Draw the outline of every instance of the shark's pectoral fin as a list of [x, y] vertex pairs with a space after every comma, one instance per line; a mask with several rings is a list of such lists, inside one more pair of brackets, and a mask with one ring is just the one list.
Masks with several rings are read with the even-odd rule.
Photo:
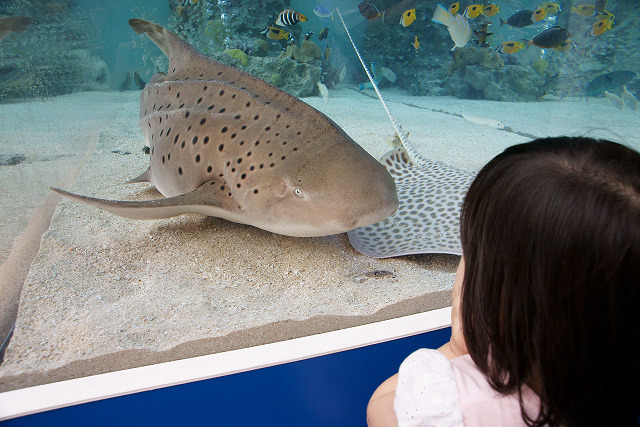
[[194, 213], [228, 219], [235, 218], [239, 211], [238, 206], [218, 182], [209, 181], [190, 193], [164, 199], [145, 201], [120, 201], [95, 198], [79, 195], [55, 188], [50, 188], [54, 191], [79, 202], [99, 208], [117, 215], [133, 219], [163, 219], [187, 213]]
[[151, 182], [151, 170], [149, 167], [145, 172], [138, 176], [126, 182], [126, 184], [136, 183], [141, 182]]

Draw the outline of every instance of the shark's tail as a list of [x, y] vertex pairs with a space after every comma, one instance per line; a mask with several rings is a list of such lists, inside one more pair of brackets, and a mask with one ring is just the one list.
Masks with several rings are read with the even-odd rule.
[[377, 86], [372, 75], [367, 67], [356, 46], [338, 8], [335, 8], [336, 11], [339, 17], [353, 47], [366, 73], [384, 108], [404, 148], [408, 154], [412, 162], [417, 166], [422, 167], [427, 167], [433, 163], [419, 153], [407, 139], [407, 135], [403, 130], [390, 111]]

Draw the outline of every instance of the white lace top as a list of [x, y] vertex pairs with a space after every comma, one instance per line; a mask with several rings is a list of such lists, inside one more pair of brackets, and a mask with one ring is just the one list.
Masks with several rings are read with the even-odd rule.
[[[462, 356], [449, 360], [437, 350], [420, 349], [406, 358], [400, 366], [394, 406], [399, 426], [507, 426], [526, 426], [522, 419], [520, 405], [516, 394], [505, 396], [492, 389], [485, 377], [479, 370], [468, 355]], [[529, 415], [536, 416], [539, 409], [539, 399], [535, 393], [526, 386], [522, 389], [524, 406]]]

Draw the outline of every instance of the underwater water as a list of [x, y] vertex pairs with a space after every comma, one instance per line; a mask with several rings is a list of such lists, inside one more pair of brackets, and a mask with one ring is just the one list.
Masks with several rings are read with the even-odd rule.
[[[0, 391], [120, 369], [267, 343], [363, 324], [448, 306], [459, 253], [457, 233], [458, 202], [475, 171], [506, 147], [543, 136], [584, 135], [615, 140], [639, 149], [640, 6], [636, 0], [537, 2], [532, 0], [442, 4], [431, 1], [137, 0], [5, 0], [0, 3], [0, 341]], [[378, 160], [402, 144], [353, 48], [340, 15], [391, 112], [420, 159], [439, 165], [446, 173], [429, 173], [416, 158], [392, 180]], [[145, 34], [136, 34], [127, 22], [131, 17], [151, 21], [176, 34], [206, 56], [266, 81], [269, 85], [233, 71], [202, 65], [199, 54], [169, 48], [168, 58]], [[177, 196], [163, 205], [100, 205], [138, 219], [120, 216], [51, 192], [52, 187], [95, 198], [141, 202]], [[123, 184], [146, 171], [152, 162], [152, 183]], [[157, 72], [170, 73], [164, 86], [151, 78]], [[374, 226], [392, 213], [399, 206], [387, 228]], [[296, 197], [310, 202], [310, 208], [297, 206]], [[280, 94], [274, 86], [305, 102]], [[293, 171], [304, 176], [292, 184]]]

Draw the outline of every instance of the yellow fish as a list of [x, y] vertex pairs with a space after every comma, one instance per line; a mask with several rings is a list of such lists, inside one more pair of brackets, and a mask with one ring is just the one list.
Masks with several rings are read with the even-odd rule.
[[186, 6], [190, 4], [194, 4], [198, 3], [199, 0], [185, 0], [182, 2], [182, 6]]
[[580, 5], [571, 7], [571, 13], [575, 13], [580, 15], [583, 16], [592, 16], [596, 15], [595, 4], [582, 4]]
[[537, 7], [541, 8], [546, 9], [547, 16], [557, 14], [557, 13], [563, 11], [558, 3], [545, 3]]
[[420, 44], [417, 36], [415, 36], [414, 42], [410, 44], [414, 47], [414, 48], [417, 54]]
[[462, 15], [468, 19], [472, 19], [477, 17], [483, 14], [484, 12], [484, 5], [480, 4], [478, 5], [471, 5], [466, 8], [464, 14]]
[[458, 12], [460, 4], [459, 2], [455, 2], [457, 3], [452, 3], [449, 7], [449, 11], [451, 14], [452, 15], [456, 15]]
[[266, 27], [259, 32], [263, 34], [267, 37], [273, 40], [281, 40], [283, 39], [288, 40], [291, 36], [291, 34], [279, 28], [273, 27]]
[[597, 21], [592, 25], [587, 34], [592, 37], [596, 37], [601, 35], [605, 32], [612, 29], [613, 23], [613, 19], [602, 19]]
[[605, 11], [602, 12], [597, 14], [597, 18], [599, 19], [606, 20], [610, 20], [613, 24], [613, 21], [615, 17], [612, 13], [605, 10]]
[[500, 12], [500, 6], [499, 6], [495, 4], [486, 4], [484, 8], [484, 15], [487, 17], [491, 17], [495, 15]]
[[575, 45], [575, 44], [572, 40], [568, 39], [562, 43], [558, 46], [553, 49], [560, 52], [566, 52], [572, 49]]
[[413, 23], [416, 18], [415, 13], [415, 8], [406, 11], [403, 13], [401, 18], [400, 23], [403, 27], [407, 27]]
[[532, 15], [532, 21], [534, 22], [538, 22], [547, 17], [547, 9], [545, 8], [540, 7], [534, 11]]
[[503, 54], [512, 54], [524, 49], [526, 46], [524, 42], [520, 41], [507, 41], [502, 43], [497, 47], [496, 51]]

